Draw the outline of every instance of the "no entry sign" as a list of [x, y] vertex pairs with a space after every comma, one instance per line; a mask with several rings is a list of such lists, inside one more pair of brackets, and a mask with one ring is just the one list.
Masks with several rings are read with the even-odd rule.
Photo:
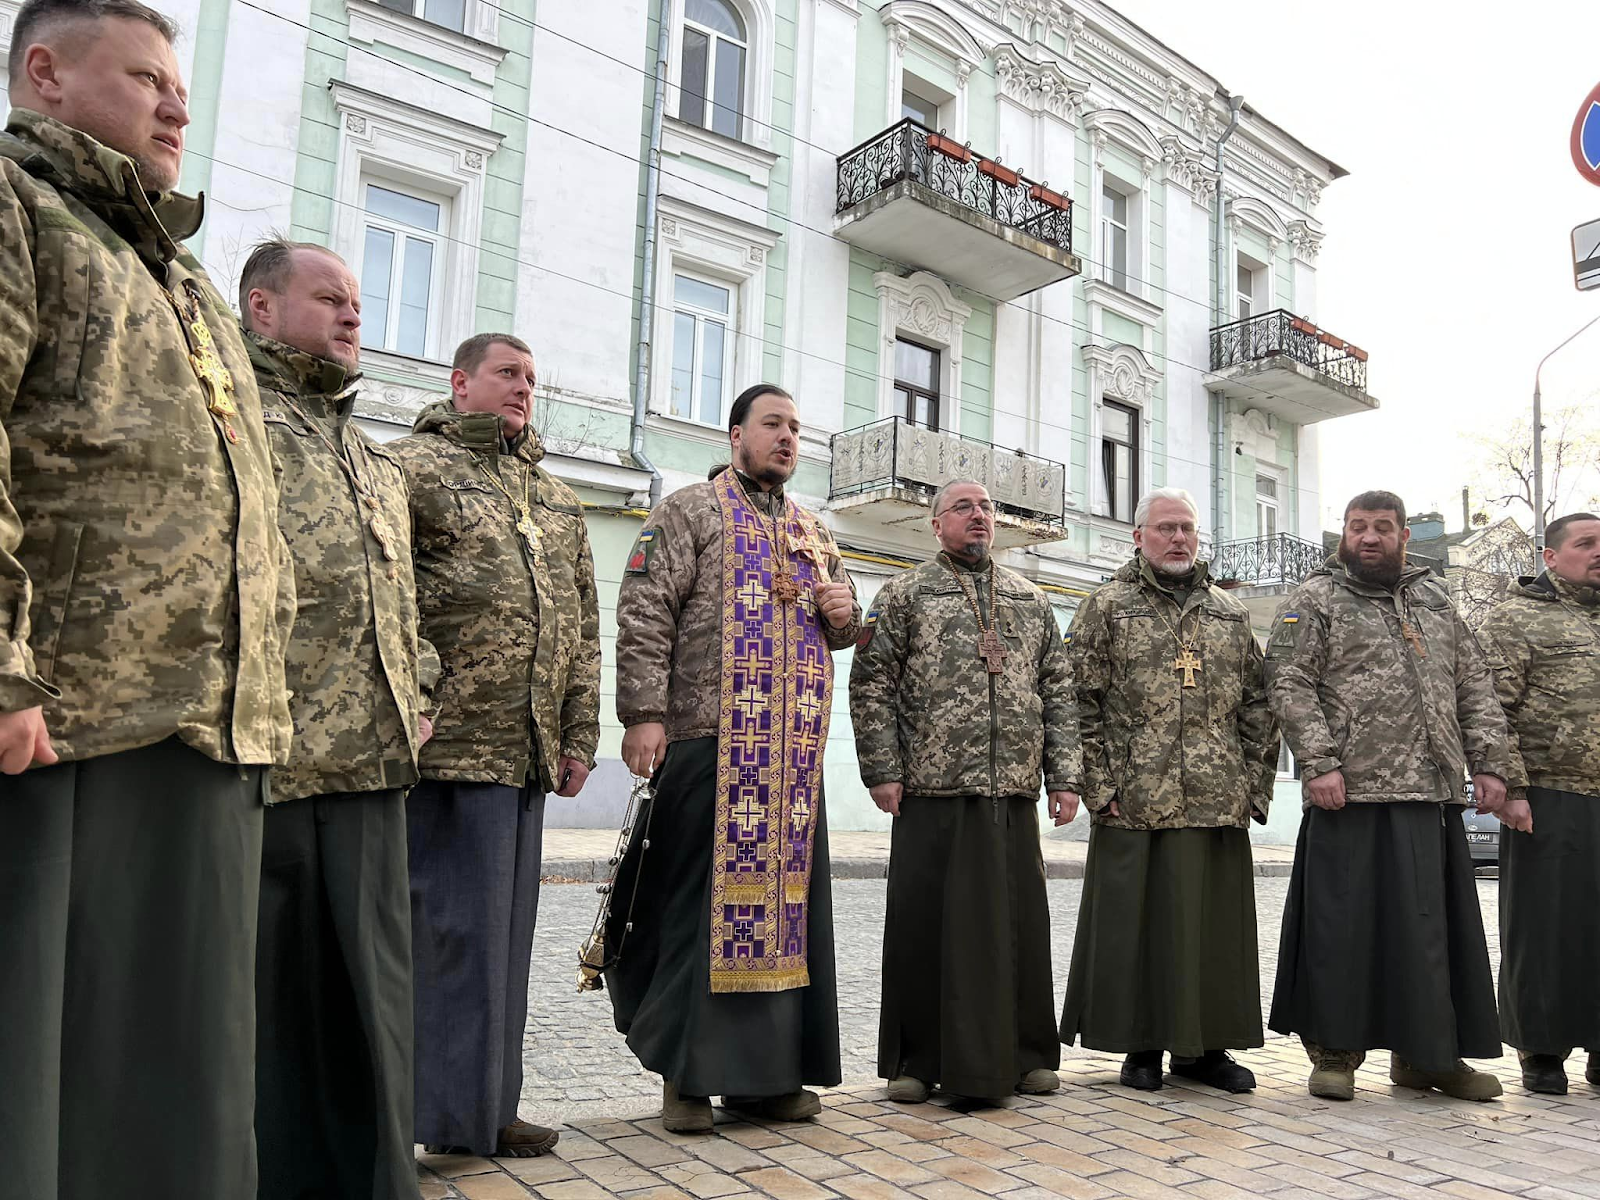
[[1600, 85], [1597, 85], [1585, 99], [1579, 109], [1571, 131], [1570, 145], [1573, 161], [1580, 174], [1591, 183], [1600, 185]]

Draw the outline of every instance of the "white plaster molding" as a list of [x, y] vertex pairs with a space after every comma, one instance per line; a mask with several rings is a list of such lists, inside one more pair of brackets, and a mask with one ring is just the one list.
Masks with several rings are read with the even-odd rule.
[[[496, 43], [499, 24], [499, 6], [486, 0], [466, 0], [466, 32], [461, 32], [381, 6], [370, 0], [346, 0], [350, 42], [368, 47], [378, 42], [468, 75], [483, 99], [491, 99], [496, 71], [508, 52]], [[445, 83], [459, 84], [453, 76], [439, 76]]]
[[777, 233], [664, 194], [660, 199], [658, 223], [659, 243], [655, 272], [655, 302], [651, 327], [650, 411], [666, 420], [687, 420], [671, 416], [670, 405], [673, 317], [673, 275], [680, 270], [721, 280], [734, 294], [730, 333], [734, 338], [734, 362], [727, 392], [727, 399], [762, 379], [768, 256], [780, 239]]
[[[775, 46], [775, 14], [772, 0], [727, 0], [736, 7], [745, 21], [747, 38], [744, 106], [740, 140], [760, 149], [769, 149], [772, 143], [772, 111]], [[668, 72], [668, 113], [676, 118], [681, 95], [684, 0], [663, 0], [664, 17], [669, 21]]]
[[447, 198], [450, 207], [435, 268], [442, 282], [427, 338], [428, 358], [443, 358], [474, 331], [486, 161], [500, 144], [503, 135], [335, 80], [328, 87], [339, 117], [337, 167], [332, 246], [359, 273], [364, 244], [361, 186], [364, 177], [385, 180]]
[[771, 172], [781, 156], [758, 146], [729, 138], [672, 116], [665, 116], [663, 123], [662, 149], [664, 153], [698, 159], [741, 175], [763, 190], [769, 185]]
[[1065, 70], [1060, 63], [1049, 59], [1035, 61], [1011, 43], [997, 46], [994, 56], [1000, 93], [1032, 111], [1060, 118], [1070, 125], [1076, 125], [1084, 106], [1090, 82]]
[[[958, 68], [965, 63], [969, 71], [980, 66], [988, 57], [988, 47], [980, 42], [974, 29], [945, 8], [925, 0], [890, 0], [879, 9], [879, 18], [896, 39], [913, 37], [951, 60]], [[894, 102], [898, 111], [898, 92]]]
[[1087, 463], [1089, 472], [1088, 489], [1091, 513], [1102, 518], [1108, 518], [1097, 474], [1100, 469], [1099, 448], [1103, 433], [1102, 404], [1107, 398], [1129, 406], [1139, 412], [1139, 483], [1141, 492], [1151, 486], [1153, 457], [1152, 436], [1154, 411], [1153, 391], [1161, 376], [1139, 349], [1125, 344], [1108, 345], [1086, 342], [1079, 349], [1085, 366], [1090, 422]]
[[1154, 162], [1163, 160], [1164, 148], [1145, 123], [1136, 116], [1118, 109], [1103, 107], [1085, 115], [1083, 123], [1088, 128], [1102, 136], [1101, 147], [1108, 141], [1129, 152], [1136, 159], [1148, 159]]
[[1291, 244], [1293, 257], [1298, 260], [1309, 265], [1315, 265], [1323, 238], [1322, 232], [1307, 222], [1298, 220], [1288, 223], [1288, 237]]
[[1146, 330], [1146, 344], [1149, 339], [1149, 332], [1158, 328], [1164, 310], [1160, 304], [1116, 287], [1095, 277], [1085, 276], [1083, 280], [1083, 295], [1086, 304], [1090, 306], [1089, 328], [1096, 335], [1101, 334], [1100, 324], [1096, 319], [1099, 310], [1112, 312], [1141, 326]]
[[905, 277], [881, 271], [872, 278], [878, 294], [880, 342], [878, 377], [878, 418], [890, 417], [895, 412], [893, 394], [895, 344], [901, 334], [941, 352], [940, 428], [943, 432], [960, 433], [963, 327], [972, 314], [971, 307], [957, 300], [942, 279], [923, 271]]
[[1259, 409], [1251, 408], [1232, 416], [1231, 443], [1256, 459], [1261, 473], [1281, 477], [1282, 471], [1278, 464], [1278, 442], [1275, 417]]

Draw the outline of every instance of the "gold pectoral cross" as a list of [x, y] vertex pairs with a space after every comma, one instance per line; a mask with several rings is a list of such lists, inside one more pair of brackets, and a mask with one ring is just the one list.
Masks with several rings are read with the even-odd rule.
[[523, 539], [531, 555], [537, 557], [541, 549], [542, 532], [533, 519], [530, 512], [523, 510], [519, 516], [515, 527]]
[[1184, 647], [1173, 663], [1174, 669], [1184, 673], [1182, 688], [1193, 688], [1197, 686], [1195, 682], [1195, 672], [1202, 669], [1202, 661], [1190, 647]]

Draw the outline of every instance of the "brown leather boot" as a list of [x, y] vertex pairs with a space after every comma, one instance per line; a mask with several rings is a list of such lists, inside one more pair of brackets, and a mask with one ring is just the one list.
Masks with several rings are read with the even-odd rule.
[[771, 1120], [788, 1122], [804, 1120], [816, 1116], [821, 1110], [820, 1099], [814, 1091], [802, 1090], [777, 1096], [759, 1097], [724, 1096], [724, 1107]]
[[1331, 1100], [1348, 1101], [1354, 1098], [1354, 1072], [1365, 1060], [1365, 1052], [1329, 1049], [1302, 1038], [1302, 1042], [1313, 1068], [1308, 1079], [1308, 1090], [1312, 1095]]
[[673, 1082], [664, 1081], [662, 1119], [665, 1130], [677, 1133], [700, 1133], [712, 1131], [714, 1119], [709, 1097], [691, 1096], [681, 1096]]
[[527, 1158], [540, 1156], [552, 1150], [559, 1140], [559, 1135], [555, 1130], [525, 1122], [519, 1118], [499, 1131], [497, 1148], [495, 1153], [497, 1157]]
[[1391, 1053], [1390, 1079], [1397, 1085], [1422, 1090], [1433, 1088], [1455, 1098], [1477, 1101], [1487, 1101], [1501, 1096], [1503, 1089], [1499, 1079], [1491, 1073], [1475, 1070], [1458, 1058], [1450, 1071], [1424, 1071], [1410, 1065], [1397, 1054]]

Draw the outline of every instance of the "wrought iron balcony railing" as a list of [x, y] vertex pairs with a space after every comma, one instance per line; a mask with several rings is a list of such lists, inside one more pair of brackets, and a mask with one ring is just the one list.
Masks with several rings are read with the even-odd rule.
[[970, 437], [928, 429], [896, 416], [835, 434], [831, 439], [832, 461], [830, 500], [887, 488], [899, 488], [931, 494], [948, 481], [967, 478], [985, 485], [1000, 512], [1038, 522], [1064, 527], [1066, 469], [1061, 463], [1003, 448]]
[[[1330, 553], [1323, 545], [1285, 534], [1268, 537], [1225, 542], [1213, 547], [1209, 570], [1212, 579], [1255, 586], [1280, 584], [1293, 585], [1301, 582], [1326, 562]], [[1442, 578], [1446, 567], [1441, 561], [1427, 556], [1407, 554], [1407, 564], [1427, 567]]]
[[973, 153], [970, 148], [907, 118], [839, 157], [837, 165], [837, 213], [843, 213], [902, 181], [914, 182], [947, 199], [1068, 252], [1072, 249], [1071, 200], [995, 161]]
[[1277, 309], [1211, 329], [1211, 369], [1217, 371], [1281, 355], [1331, 377], [1340, 384], [1363, 391], [1367, 388], [1367, 352], [1283, 309]]

